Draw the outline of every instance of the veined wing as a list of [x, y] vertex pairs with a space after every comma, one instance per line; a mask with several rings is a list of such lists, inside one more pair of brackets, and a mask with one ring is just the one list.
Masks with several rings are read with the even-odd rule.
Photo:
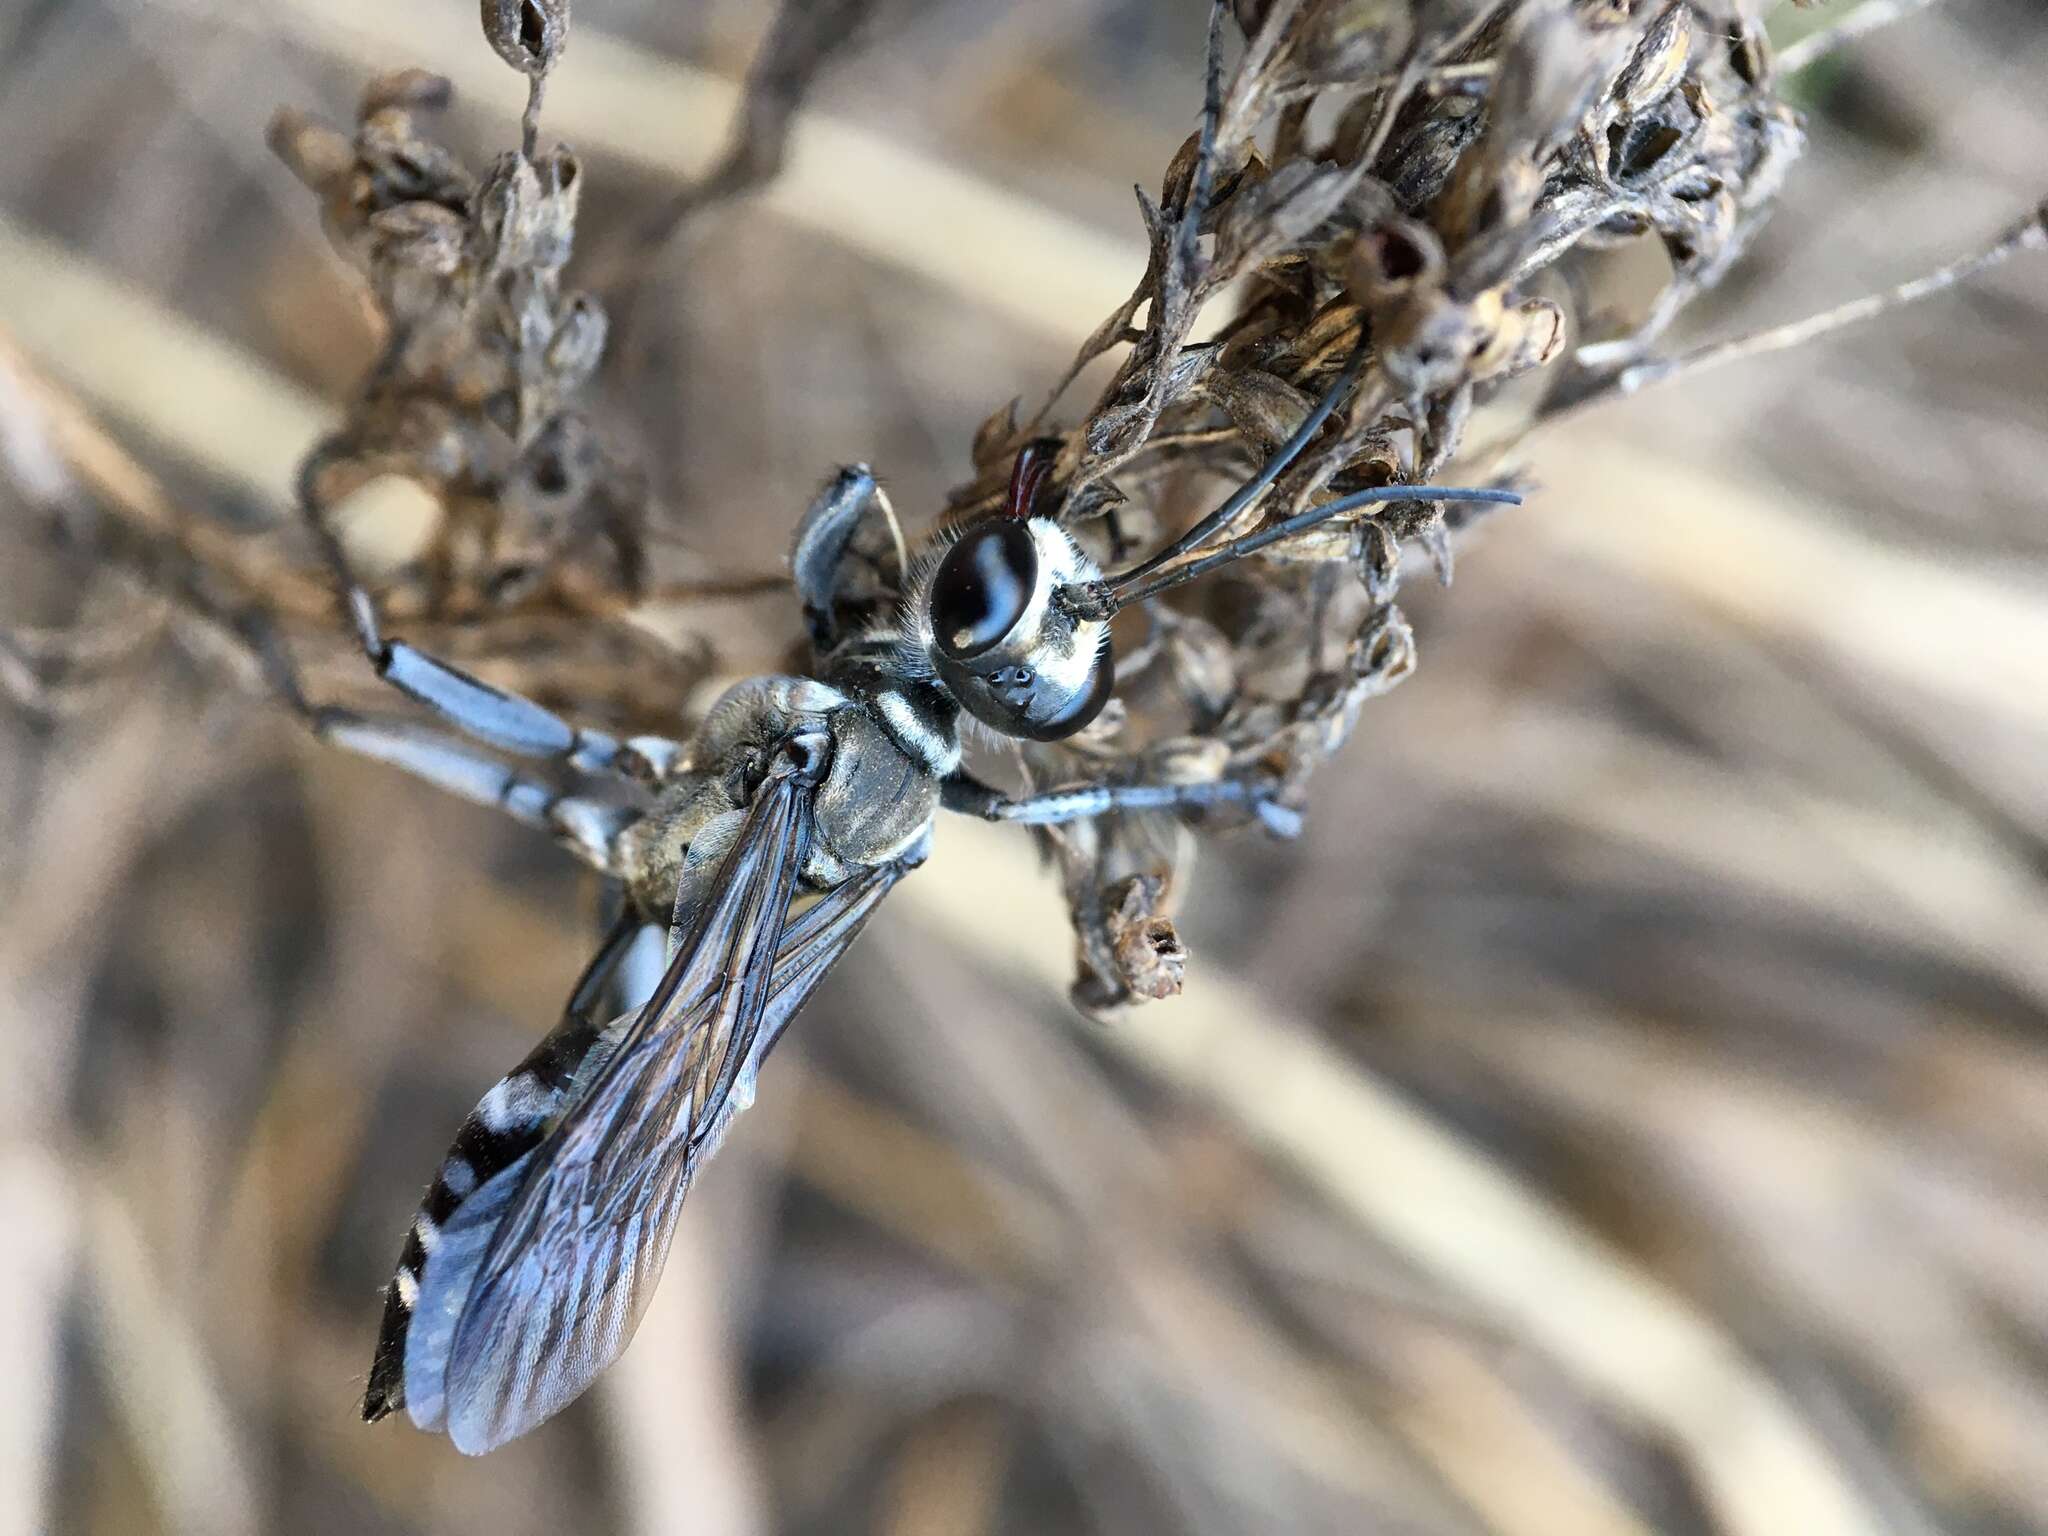
[[383, 1317], [362, 1407], [364, 1420], [375, 1422], [406, 1403], [406, 1346], [423, 1276], [440, 1249], [443, 1230], [460, 1207], [539, 1145], [569, 1102], [586, 1064], [595, 1065], [620, 1039], [638, 1011], [607, 1022], [593, 1013], [613, 976], [636, 941], [655, 934], [622, 919], [580, 977], [558, 1025], [512, 1071], [495, 1083], [462, 1123], [408, 1231], [392, 1281], [387, 1287]]
[[535, 1426], [581, 1393], [624, 1347], [663, 1264], [684, 1194], [735, 1114], [751, 1100], [756, 1072], [766, 1052], [907, 865], [894, 864], [864, 873], [824, 897], [793, 926], [785, 920], [808, 844], [814, 778], [785, 772], [762, 785], [739, 837], [647, 1006], [605, 1031], [616, 1041], [578, 1069], [565, 1106], [543, 1139], [463, 1199], [435, 1234], [403, 1344], [403, 1395], [416, 1425], [447, 1431], [460, 1450], [479, 1454]]

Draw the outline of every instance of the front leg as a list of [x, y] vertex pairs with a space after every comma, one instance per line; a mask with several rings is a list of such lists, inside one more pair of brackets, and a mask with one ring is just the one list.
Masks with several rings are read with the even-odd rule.
[[947, 809], [993, 821], [1029, 825], [1055, 825], [1118, 812], [1173, 811], [1221, 805], [1247, 805], [1272, 835], [1291, 839], [1301, 832], [1301, 813], [1277, 801], [1278, 782], [1268, 773], [1253, 770], [1212, 780], [1181, 783], [1124, 784], [1101, 782], [1070, 785], [1020, 799], [1012, 798], [965, 773], [956, 773], [942, 782], [942, 803]]
[[899, 597], [907, 568], [907, 555], [900, 527], [887, 497], [867, 465], [857, 464], [844, 467], [822, 488], [798, 524], [791, 550], [792, 575], [814, 651], [821, 658], [836, 648], [868, 618], [881, 615]]

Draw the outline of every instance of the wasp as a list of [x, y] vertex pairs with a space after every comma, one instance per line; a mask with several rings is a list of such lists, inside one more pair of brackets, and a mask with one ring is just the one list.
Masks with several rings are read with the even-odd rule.
[[[1038, 511], [1054, 461], [1045, 441], [1025, 446], [999, 508], [930, 537], [913, 559], [875, 475], [858, 464], [837, 472], [797, 524], [790, 569], [812, 646], [812, 675], [756, 677], [726, 691], [688, 740], [615, 737], [581, 727], [381, 632], [373, 603], [358, 585], [347, 590], [358, 637], [379, 676], [444, 721], [446, 728], [399, 724], [333, 708], [307, 711], [321, 736], [546, 830], [619, 887], [621, 914], [572, 992], [560, 1024], [481, 1100], [461, 1126], [407, 1233], [387, 1296], [362, 1411], [373, 1422], [403, 1406], [415, 1424], [479, 1455], [531, 1430], [576, 1398], [625, 1348], [662, 1267], [691, 1181], [747, 1105], [774, 1044], [889, 891], [926, 859], [940, 810], [1041, 827], [1111, 813], [1241, 805], [1279, 836], [1298, 831], [1299, 816], [1257, 772], [1192, 783], [1085, 782], [1013, 799], [963, 767], [962, 727], [970, 720], [1007, 741], [1058, 742], [1094, 722], [1115, 690], [1109, 622], [1118, 611], [1360, 506], [1383, 501], [1519, 501], [1512, 491], [1391, 485], [1339, 497], [1244, 535], [1229, 530], [1308, 444], [1356, 378], [1356, 358], [1257, 475], [1173, 542], [1127, 570], [1105, 575], [1055, 516]], [[555, 788], [564, 773], [637, 785], [636, 805]], [[602, 1001], [634, 966], [653, 979], [628, 990], [644, 1000], [607, 1020]], [[666, 933], [665, 951], [646, 965], [644, 937]]]

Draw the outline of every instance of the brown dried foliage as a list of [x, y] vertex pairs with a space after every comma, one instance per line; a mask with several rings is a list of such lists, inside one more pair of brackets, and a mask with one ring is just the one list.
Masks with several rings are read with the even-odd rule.
[[[1352, 490], [1507, 472], [1457, 461], [1474, 414], [1517, 378], [1550, 366], [1549, 409], [1602, 393], [1743, 250], [1803, 139], [1795, 114], [1775, 97], [1762, 33], [1696, 4], [1585, 0], [1517, 5], [1242, 2], [1231, 10], [1245, 40], [1234, 69], [1222, 70], [1224, 7], [1215, 8], [1206, 110], [1152, 195], [1137, 193], [1151, 258], [1131, 297], [1081, 346], [1062, 388], [1104, 354], [1122, 355], [1083, 419], [1064, 430], [1056, 477], [1066, 511], [1106, 563], [1154, 542], [1160, 510], [1203, 483], [1219, 490], [1247, 478], [1294, 431], [1354, 355], [1367, 361], [1347, 406], [1230, 532], [1245, 533]], [[1029, 752], [1034, 777], [1278, 774], [1292, 796], [1354, 730], [1362, 704], [1403, 680], [1415, 666], [1415, 639], [1397, 603], [1404, 547], [1421, 547], [1447, 582], [1459, 513], [1426, 502], [1383, 506], [1309, 530], [1171, 607], [1156, 598], [1124, 634], [1121, 705], [1075, 744]], [[1050, 833], [1073, 905], [1083, 972], [1076, 998], [1095, 1008], [1162, 994], [1149, 957], [1121, 942], [1129, 879], [1145, 876], [1155, 921], [1171, 911], [1186, 842], [1171, 828], [1109, 822]], [[1620, 335], [1588, 338], [1561, 274], [1584, 252], [1654, 238], [1671, 268], [1658, 300]], [[986, 422], [973, 446], [978, 478], [955, 497], [954, 517], [990, 504], [1022, 440], [1048, 430], [1005, 409]]]

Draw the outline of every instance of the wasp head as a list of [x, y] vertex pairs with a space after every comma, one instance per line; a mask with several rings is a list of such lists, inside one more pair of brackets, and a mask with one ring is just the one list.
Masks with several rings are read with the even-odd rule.
[[944, 553], [919, 597], [930, 662], [940, 681], [965, 711], [1004, 736], [1039, 741], [1058, 740], [1075, 734], [1097, 717], [1110, 696], [1115, 676], [1107, 624], [1077, 615], [1057, 597], [1063, 587], [1093, 581], [1100, 573], [1062, 528], [1047, 518], [1005, 515], [974, 522]]

